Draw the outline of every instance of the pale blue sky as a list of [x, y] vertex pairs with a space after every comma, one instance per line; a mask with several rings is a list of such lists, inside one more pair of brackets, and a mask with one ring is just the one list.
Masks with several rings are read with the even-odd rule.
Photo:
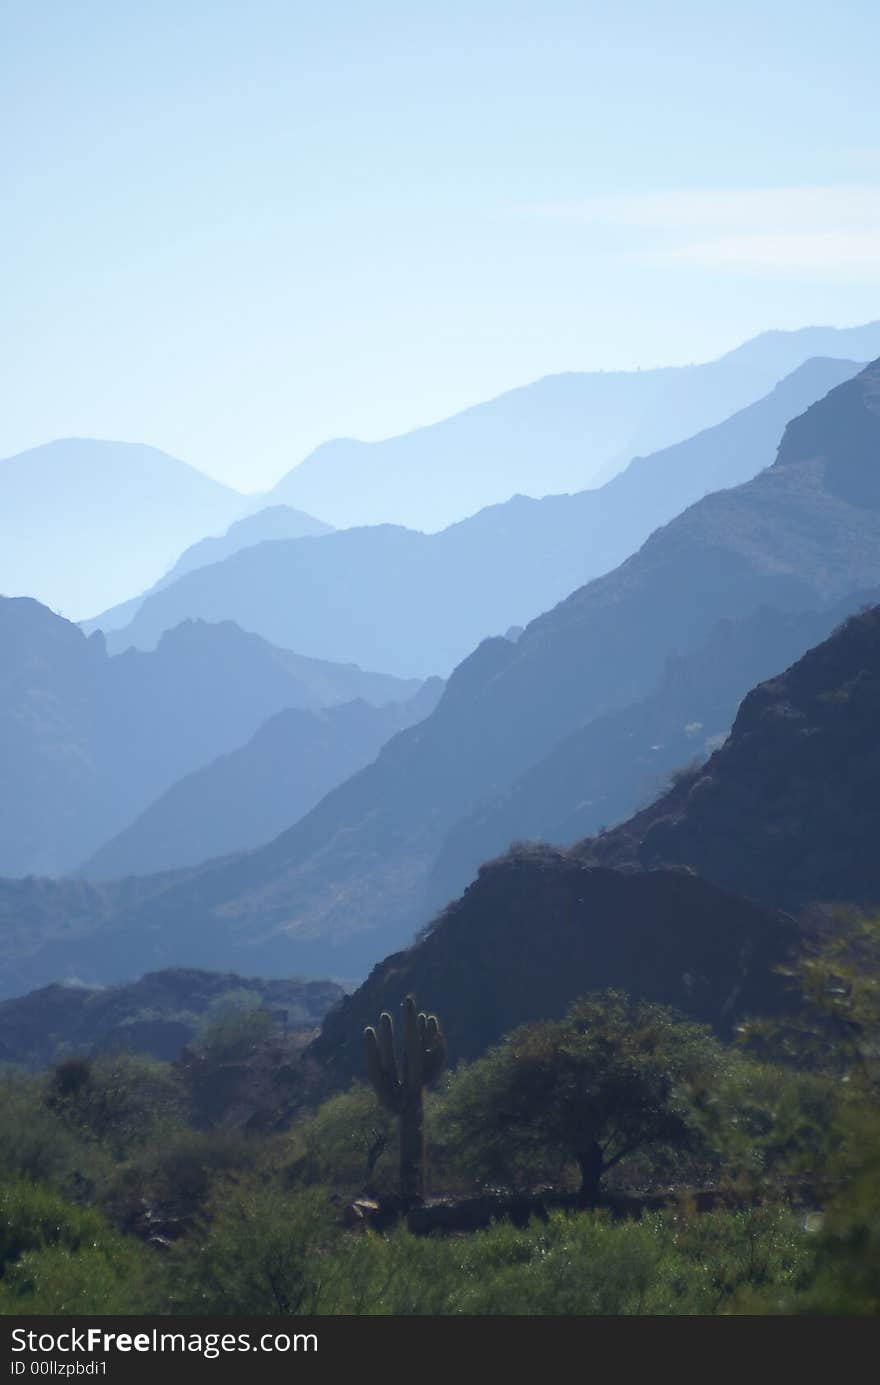
[[61, 435], [97, 436], [152, 443], [245, 490], [269, 485], [321, 440], [340, 435], [374, 438], [401, 431], [552, 371], [705, 360], [761, 329], [824, 322], [845, 325], [880, 317], [880, 111], [875, 90], [880, 21], [872, 3], [669, 3], [389, 3], [155, 0], [0, 0], [0, 148], [2, 152], [0, 457]]

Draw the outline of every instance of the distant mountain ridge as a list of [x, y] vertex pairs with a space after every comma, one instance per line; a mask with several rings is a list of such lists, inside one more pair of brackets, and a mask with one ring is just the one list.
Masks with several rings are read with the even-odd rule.
[[0, 870], [6, 874], [51, 873], [72, 869], [179, 776], [244, 743], [267, 718], [287, 707], [316, 708], [361, 697], [381, 703], [413, 695], [419, 684], [307, 659], [270, 645], [230, 624], [211, 626], [191, 621], [166, 634], [154, 652], [133, 651], [110, 659], [100, 632], [87, 638], [80, 629], [29, 598], [0, 598], [0, 758], [4, 768], [0, 807]]
[[627, 868], [682, 867], [771, 906], [797, 911], [813, 904], [843, 904], [872, 909], [880, 905], [880, 855], [877, 851], [880, 817], [880, 605], [850, 617], [835, 633], [777, 676], [752, 689], [740, 707], [729, 738], [704, 765], [683, 776], [664, 796], [615, 830], [580, 844], [576, 855], [585, 862]]
[[[880, 448], [879, 361], [808, 409], [783, 441], [777, 462], [745, 485], [707, 496], [660, 530], [621, 567], [577, 591], [512, 639], [488, 639], [455, 670], [433, 715], [387, 742], [375, 761], [329, 794], [295, 826], [262, 848], [191, 871], [72, 892], [66, 907], [63, 886], [50, 891], [40, 882], [0, 882], [0, 937], [18, 938], [22, 916], [31, 919], [27, 940], [7, 948], [21, 980], [67, 975], [71, 966], [104, 979], [174, 960], [194, 965], [207, 955], [239, 970], [354, 976], [406, 941], [430, 915], [428, 880], [449, 835], [470, 812], [500, 793], [594, 719], [651, 696], [672, 657], [693, 654], [720, 620], [745, 620], [764, 605], [781, 612], [820, 611], [880, 584], [880, 504], [876, 504]], [[58, 913], [79, 921], [90, 908], [92, 925], [68, 940], [57, 928]]]
[[623, 820], [664, 791], [690, 765], [702, 763], [727, 736], [741, 700], [751, 688], [829, 636], [845, 618], [866, 606], [880, 603], [880, 587], [852, 593], [829, 608], [792, 612], [762, 607], [740, 621], [721, 620], [689, 654], [670, 656], [657, 687], [647, 699], [599, 717], [569, 734], [543, 758], [495, 796], [489, 796], [450, 830], [429, 876], [426, 907], [433, 912], [462, 891], [483, 862], [506, 851], [511, 842], [529, 840], [568, 846]]
[[270, 495], [342, 526], [391, 523], [433, 532], [519, 492], [529, 496], [578, 491], [602, 482], [637, 454], [665, 448], [713, 425], [765, 395], [778, 381], [812, 356], [832, 356], [868, 360], [880, 355], [880, 322], [843, 329], [817, 327], [764, 333], [707, 364], [626, 372], [569, 373], [547, 377], [405, 435], [371, 443], [338, 438], [321, 446], [279, 481]]
[[656, 529], [709, 491], [741, 483], [771, 463], [788, 420], [860, 369], [853, 361], [810, 360], [777, 385], [768, 396], [702, 434], [648, 458], [640, 458], [600, 490], [533, 500], [522, 496], [483, 511], [439, 533], [427, 536], [389, 525], [343, 531], [316, 540], [268, 543], [241, 551], [224, 562], [194, 572], [148, 596], [130, 624], [108, 634], [108, 648], [151, 647], [163, 631], [186, 618], [231, 619], [277, 644], [328, 658], [354, 658], [361, 664], [424, 677], [454, 667], [486, 636], [527, 622], [591, 579], [621, 563]]
[[332, 527], [309, 515], [285, 505], [276, 505], [261, 509], [235, 522], [221, 535], [203, 538], [185, 550], [167, 572], [145, 592], [88, 620], [78, 622], [87, 634], [98, 628], [106, 632], [123, 626], [133, 619], [145, 599], [153, 592], [160, 590], [187, 573], [220, 561], [243, 549], [269, 540], [319, 536], [332, 531]]
[[132, 983], [99, 989], [75, 985], [51, 985], [17, 998], [0, 1001], [0, 1061], [38, 1070], [73, 1055], [89, 1057], [124, 1052], [144, 1053], [163, 1061], [174, 1061], [203, 1025], [237, 1005], [265, 1008], [288, 1028], [311, 1030], [343, 993], [339, 986], [329, 981], [263, 980], [226, 974], [180, 969], [151, 973]]
[[62, 439], [0, 461], [0, 592], [8, 596], [33, 596], [75, 620], [143, 590], [190, 544], [208, 533], [221, 531], [250, 508], [250, 499], [157, 449], [138, 444], [72, 438]]
[[321, 708], [287, 708], [263, 723], [248, 742], [176, 781], [128, 825], [80, 866], [80, 873], [90, 878], [148, 874], [197, 864], [267, 843], [305, 814], [332, 789], [373, 760], [383, 744], [395, 734], [429, 716], [442, 692], [442, 679], [430, 679], [409, 699], [375, 707], [362, 699]]
[[797, 915], [819, 904], [876, 909], [880, 903], [880, 737], [880, 605], [853, 616], [784, 672], [754, 688], [742, 702], [729, 738], [704, 766], [680, 777], [667, 793], [621, 826], [566, 850], [522, 845], [481, 868], [475, 882], [435, 920], [416, 944], [378, 964], [361, 987], [331, 1010], [310, 1054], [325, 1064], [335, 1084], [343, 1085], [362, 1071], [362, 1028], [386, 1008], [393, 1014], [410, 991], [442, 1015], [453, 1058], [474, 1058], [512, 1026], [557, 1015], [581, 992], [613, 986], [675, 1007], [728, 1033], [739, 1017], [771, 1013], [792, 1001], [772, 967], [787, 960], [798, 930], [784, 908]]

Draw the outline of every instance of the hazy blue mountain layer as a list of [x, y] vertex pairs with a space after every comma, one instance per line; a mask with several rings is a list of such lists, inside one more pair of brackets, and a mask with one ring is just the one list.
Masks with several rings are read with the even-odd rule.
[[107, 610], [94, 618], [79, 622], [87, 634], [98, 628], [107, 631], [128, 625], [148, 595], [165, 587], [186, 573], [222, 560], [240, 550], [268, 540], [318, 536], [332, 531], [332, 527], [302, 512], [285, 505], [273, 505], [238, 520], [219, 536], [203, 538], [186, 549], [169, 570], [145, 592]]
[[148, 446], [87, 439], [62, 439], [0, 461], [0, 592], [8, 596], [33, 596], [72, 620], [82, 618], [141, 591], [174, 562], [184, 548], [209, 533], [220, 532], [251, 507], [248, 498], [208, 477], [183, 462]]
[[243, 744], [264, 721], [286, 707], [317, 708], [361, 697], [377, 704], [411, 696], [419, 686], [349, 666], [330, 665], [275, 648], [230, 624], [212, 626], [190, 621], [165, 635], [156, 650], [108, 657], [100, 632], [87, 638], [80, 629], [29, 598], [0, 598], [0, 761], [4, 767], [0, 803], [0, 869], [4, 874], [53, 873], [72, 869], [182, 775]]
[[655, 803], [616, 829], [564, 851], [544, 846], [520, 846], [481, 869], [474, 884], [433, 923], [422, 940], [378, 965], [363, 986], [331, 1011], [312, 1050], [340, 1085], [362, 1072], [362, 1030], [385, 1009], [395, 1013], [406, 993], [414, 993], [442, 1015], [453, 1057], [472, 1058], [516, 1024], [558, 1014], [581, 992], [612, 986], [668, 1004], [728, 1032], [740, 1017], [771, 1012], [786, 1002], [783, 984], [770, 967], [785, 961], [796, 933], [791, 919], [770, 910], [802, 911], [816, 905], [854, 905], [874, 910], [880, 903], [880, 740], [880, 607], [875, 606], [851, 619], [786, 671], [758, 686], [744, 699], [727, 742], [701, 767], [681, 776]]
[[109, 648], [152, 647], [163, 632], [186, 618], [230, 619], [276, 643], [324, 658], [347, 659], [409, 675], [425, 676], [450, 670], [485, 637], [527, 622], [591, 579], [621, 563], [656, 529], [708, 492], [747, 481], [772, 462], [787, 421], [860, 368], [848, 361], [811, 360], [778, 385], [769, 395], [718, 426], [661, 453], [639, 460], [600, 490], [533, 500], [520, 496], [431, 536], [388, 525], [343, 531], [315, 540], [264, 543], [188, 575], [147, 597], [129, 625], [108, 635]]
[[291, 707], [265, 721], [247, 743], [178, 780], [81, 866], [81, 873], [91, 878], [140, 875], [194, 864], [266, 843], [309, 811], [324, 795], [372, 760], [389, 737], [430, 715], [442, 692], [442, 680], [430, 679], [408, 700], [375, 707], [362, 699], [333, 706], [312, 709]]
[[701, 365], [629, 372], [568, 373], [550, 376], [424, 428], [372, 444], [342, 438], [322, 445], [280, 481], [271, 495], [341, 526], [392, 522], [432, 532], [518, 492], [531, 496], [577, 491], [604, 482], [635, 455], [667, 447], [717, 423], [766, 394], [774, 384], [811, 356], [832, 356], [868, 360], [880, 355], [880, 322], [853, 329], [816, 328], [762, 334], [715, 361]]
[[[614, 572], [584, 587], [526, 628], [517, 640], [488, 639], [454, 672], [433, 715], [386, 743], [375, 762], [332, 792], [294, 827], [258, 850], [187, 872], [94, 889], [90, 895], [74, 884], [67, 904], [62, 883], [52, 891], [39, 882], [0, 884], [0, 930], [12, 938], [17, 975], [32, 982], [67, 974], [72, 966], [107, 979], [173, 961], [193, 966], [206, 954], [240, 970], [353, 976], [402, 942], [430, 915], [428, 881], [445, 841], [458, 822], [543, 760], [567, 737], [596, 718], [651, 696], [673, 656], [692, 655], [721, 620], [742, 620], [763, 607], [792, 612], [823, 609], [880, 583], [880, 362], [815, 404], [787, 428], [775, 465], [745, 485], [708, 496], [653, 535], [640, 551]], [[68, 940], [59, 932], [58, 919], [69, 915], [78, 934]], [[19, 920], [27, 913], [32, 923], [23, 943]]]

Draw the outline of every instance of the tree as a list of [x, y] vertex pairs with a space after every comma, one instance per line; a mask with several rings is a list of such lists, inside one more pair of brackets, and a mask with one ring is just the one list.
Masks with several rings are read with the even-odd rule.
[[579, 1168], [582, 1199], [587, 1206], [597, 1203], [602, 1177], [627, 1157], [649, 1147], [688, 1147], [700, 1140], [693, 1110], [693, 1091], [723, 1067], [723, 1050], [705, 1027], [683, 1021], [664, 1006], [632, 1002], [625, 994], [610, 992], [579, 999], [560, 1021], [533, 1023], [516, 1030], [453, 1081], [445, 1112], [455, 1131], [456, 1141], [489, 1176], [502, 1177], [519, 1168], [551, 1167], [573, 1159]]

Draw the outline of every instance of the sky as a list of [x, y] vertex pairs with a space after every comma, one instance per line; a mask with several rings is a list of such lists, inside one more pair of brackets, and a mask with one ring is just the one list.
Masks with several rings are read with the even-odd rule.
[[862, 0], [755, 3], [561, 3], [292, 0], [149, 0], [0, 0], [0, 457], [67, 435], [152, 443], [245, 492], [266, 489], [321, 441], [340, 436], [374, 439], [405, 431], [549, 373], [709, 360], [763, 329], [880, 319], [880, 103], [875, 99], [880, 7]]

